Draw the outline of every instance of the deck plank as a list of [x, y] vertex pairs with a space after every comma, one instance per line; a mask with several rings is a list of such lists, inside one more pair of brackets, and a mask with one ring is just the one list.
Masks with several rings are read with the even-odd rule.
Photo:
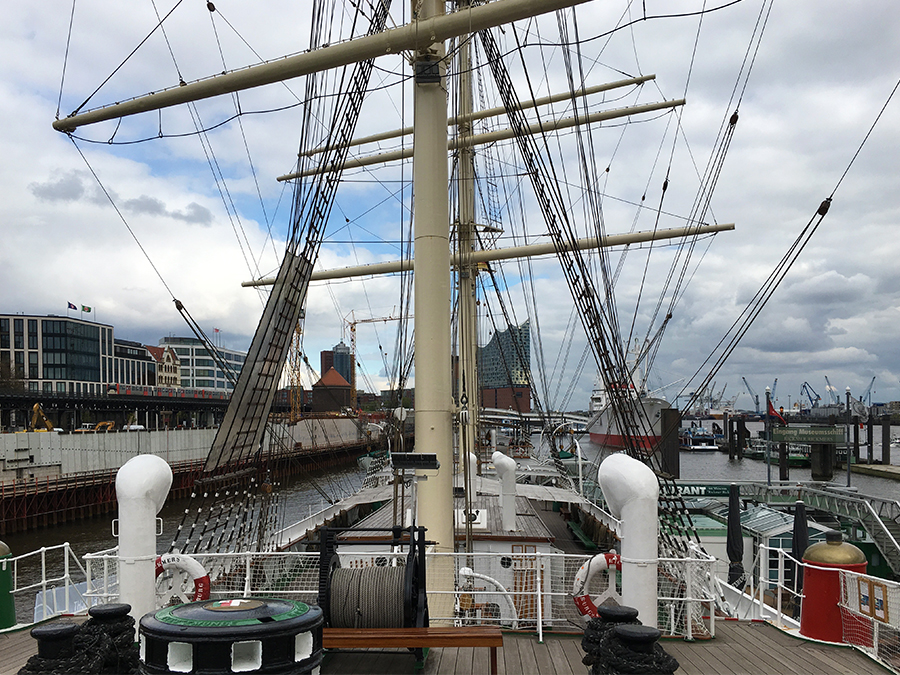
[[584, 672], [582, 671], [573, 671], [566, 655], [565, 644], [565, 640], [561, 640], [558, 636], [545, 636], [544, 646], [553, 666], [553, 670], [547, 672], [557, 675], [565, 675], [570, 672]]
[[537, 642], [537, 636], [534, 636], [531, 642], [531, 650], [537, 672], [542, 673], [546, 673], [549, 675], [555, 675], [556, 669], [549, 652], [546, 646], [546, 642], [542, 643]]
[[[807, 641], [762, 623], [724, 621], [717, 624], [717, 637], [712, 640], [689, 642], [677, 640], [663, 640], [662, 647], [679, 661], [678, 675], [704, 675], [723, 673], [738, 675], [805, 675], [809, 673], [820, 675], [883, 675], [887, 670], [858, 650]], [[489, 669], [489, 651], [485, 648], [438, 648], [430, 651], [423, 670], [415, 671], [415, 658], [406, 650], [394, 650], [389, 653], [359, 650], [327, 653], [321, 671], [325, 675], [372, 673], [391, 675], [442, 675], [446, 673], [486, 673]], [[580, 634], [544, 634], [544, 643], [539, 643], [535, 634], [504, 632], [504, 647], [498, 649], [499, 672], [511, 675], [529, 674], [552, 675], [586, 675], [587, 669], [581, 662]], [[28, 629], [0, 632], [0, 675], [15, 675], [38, 648]]]

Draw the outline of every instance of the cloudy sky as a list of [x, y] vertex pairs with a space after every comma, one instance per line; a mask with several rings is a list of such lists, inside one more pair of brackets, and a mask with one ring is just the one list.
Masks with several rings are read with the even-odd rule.
[[[900, 400], [900, 244], [897, 190], [900, 185], [900, 101], [893, 99], [852, 165], [851, 161], [900, 77], [900, 18], [892, 2], [785, 1], [773, 3], [747, 85], [739, 76], [763, 3], [747, 0], [706, 15], [640, 21], [607, 37], [606, 31], [642, 15], [696, 11], [705, 3], [647, 1], [630, 8], [626, 2], [588, 2], [568, 24], [570, 41], [580, 37], [588, 85], [653, 72], [657, 81], [636, 94], [607, 95], [605, 108], [686, 96], [677, 137], [673, 115], [656, 115], [642, 123], [593, 130], [592, 158], [602, 177], [604, 225], [608, 233], [651, 229], [658, 218], [639, 202], [657, 206], [667, 169], [670, 181], [658, 226], [679, 226], [688, 215], [722, 121], [733, 111], [735, 85], [742, 93], [738, 123], [704, 220], [736, 224], [736, 230], [696, 244], [686, 285], [665, 334], [649, 381], [673, 398], [689, 381], [829, 195], [835, 193], [830, 211], [798, 260], [713, 381], [740, 409], [753, 407], [742, 377], [760, 394], [778, 378], [778, 405], [796, 402], [805, 380], [825, 399], [826, 375], [842, 397], [846, 386], [859, 397], [874, 377], [873, 401]], [[263, 305], [263, 293], [239, 286], [243, 280], [275, 273], [290, 215], [290, 192], [274, 178], [291, 170], [296, 160], [304, 86], [301, 80], [206, 102], [191, 113], [184, 107], [79, 129], [76, 143], [50, 127], [53, 120], [83, 105], [89, 108], [306, 49], [309, 42], [309, 2], [222, 0], [212, 18], [202, 2], [183, 3], [166, 22], [166, 42], [158, 31], [129, 60], [125, 58], [177, 2], [80, 0], [76, 5], [69, 39], [70, 4], [15, 3], [5, 10], [0, 36], [6, 66], [0, 73], [2, 115], [0, 313], [66, 314], [67, 302], [93, 307], [91, 319], [115, 325], [117, 337], [156, 344], [162, 336], [189, 334], [172, 301], [174, 295], [226, 347], [247, 349]], [[407, 217], [402, 181], [412, 176], [410, 163], [348, 174], [339, 194], [317, 266], [327, 268], [398, 258]], [[553, 258], [534, 261], [538, 283], [541, 371], [553, 407], [585, 408], [596, 375], [594, 367], [576, 368], [586, 343]], [[393, 316], [400, 310], [397, 277], [314, 285], [309, 296], [304, 347], [317, 368], [319, 352], [348, 337], [346, 320]], [[384, 89], [366, 99], [357, 136], [410, 124], [411, 97], [396, 85], [405, 75], [397, 57], [378, 60], [371, 84]], [[545, 45], [526, 49], [528, 79], [538, 95], [567, 89], [561, 58], [549, 56], [549, 44], [561, 40], [554, 17], [519, 29], [519, 39]], [[389, 323], [358, 325], [363, 388], [382, 387], [396, 337]], [[664, 275], [644, 272], [645, 254], [629, 252], [617, 286], [621, 322], [629, 325], [641, 277], [649, 278], [641, 302], [656, 294]], [[505, 277], [517, 321], [530, 316], [516, 269]], [[191, 132], [232, 118], [237, 104], [243, 112], [284, 110], [234, 119], [202, 138]], [[508, 246], [517, 227], [539, 236], [547, 227], [538, 219], [523, 225], [505, 224]], [[676, 250], [663, 247], [650, 257], [650, 270], [666, 268]], [[519, 92], [527, 82], [515, 59], [510, 66]], [[637, 334], [655, 331], [640, 309]], [[497, 35], [508, 48], [515, 44], [512, 31]], [[519, 191], [507, 177], [503, 200]], [[527, 221], [531, 196], [520, 196]], [[349, 20], [335, 10], [336, 27]], [[394, 24], [404, 20], [398, 3]]]

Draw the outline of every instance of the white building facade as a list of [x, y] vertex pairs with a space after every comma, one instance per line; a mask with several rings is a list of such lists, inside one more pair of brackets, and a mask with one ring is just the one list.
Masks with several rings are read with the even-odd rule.
[[[180, 375], [181, 387], [217, 390], [231, 392], [233, 388], [232, 381], [219, 366], [201, 341], [190, 337], [166, 337], [159, 341], [159, 347], [169, 347], [177, 354], [180, 364]], [[236, 379], [246, 359], [246, 352], [216, 347], [217, 353]]]

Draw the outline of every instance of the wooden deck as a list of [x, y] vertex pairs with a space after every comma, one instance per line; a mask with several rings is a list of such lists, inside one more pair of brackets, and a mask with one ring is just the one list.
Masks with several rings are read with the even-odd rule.
[[[678, 675], [882, 675], [889, 671], [857, 650], [812, 642], [788, 635], [767, 624], [756, 622], [719, 621], [716, 625], [717, 637], [713, 640], [689, 642], [677, 640], [663, 640], [664, 649], [679, 661]], [[416, 671], [413, 657], [406, 650], [394, 650], [389, 653], [371, 651], [327, 652], [321, 670], [322, 675], [354, 674], [389, 675], [408, 673], [476, 675], [489, 672], [489, 650], [485, 648], [440, 648], [430, 650], [423, 671]], [[581, 662], [580, 634], [545, 634], [544, 643], [538, 643], [536, 634], [505, 632], [503, 647], [497, 651], [500, 675], [587, 675], [588, 669]], [[0, 633], [0, 675], [14, 675], [36, 651], [36, 643], [27, 629]]]
[[[716, 625], [717, 636], [714, 640], [687, 642], [680, 640], [663, 640], [664, 649], [679, 661], [678, 675], [883, 675], [889, 671], [862, 653], [850, 647], [840, 647], [812, 642], [783, 633], [771, 625], [757, 622], [720, 621]], [[422, 671], [415, 671], [413, 656], [403, 651], [384, 653], [366, 651], [326, 654], [321, 671], [322, 675], [349, 675], [356, 674], [389, 675], [405, 673], [475, 675], [488, 672], [488, 649], [431, 649]], [[497, 650], [500, 675], [585, 675], [590, 671], [582, 663], [581, 636], [572, 634], [545, 634], [544, 644], [538, 643], [536, 634], [505, 632], [503, 648]]]

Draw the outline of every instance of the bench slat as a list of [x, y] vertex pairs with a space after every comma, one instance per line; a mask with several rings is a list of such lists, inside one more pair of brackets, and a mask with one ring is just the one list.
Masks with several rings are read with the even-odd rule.
[[497, 627], [460, 627], [437, 626], [424, 628], [371, 628], [367, 629], [327, 628], [323, 629], [323, 644], [324, 648], [421, 647], [502, 647], [502, 632]]

